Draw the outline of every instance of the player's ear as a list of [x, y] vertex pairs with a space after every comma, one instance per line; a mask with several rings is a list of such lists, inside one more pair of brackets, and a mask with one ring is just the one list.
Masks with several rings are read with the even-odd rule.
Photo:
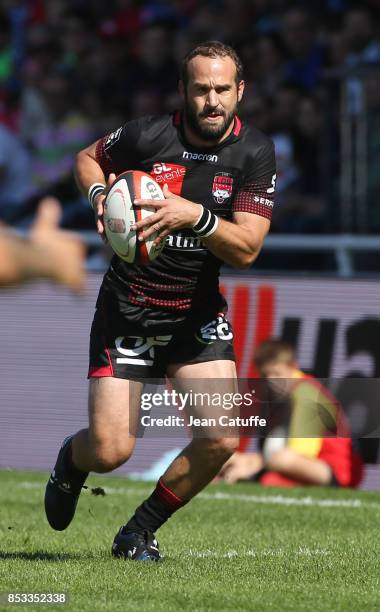
[[238, 83], [237, 89], [238, 87], [238, 102], [240, 102], [243, 96], [245, 86], [245, 82], [246, 81], [242, 80]]

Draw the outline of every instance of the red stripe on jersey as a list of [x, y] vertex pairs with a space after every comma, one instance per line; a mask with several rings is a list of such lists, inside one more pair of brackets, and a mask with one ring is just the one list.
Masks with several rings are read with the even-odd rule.
[[235, 119], [235, 124], [233, 132], [234, 135], [237, 136], [239, 135], [242, 127], [242, 123], [238, 116], [236, 114]]
[[181, 113], [180, 111], [176, 111], [173, 116], [173, 123], [175, 127], [179, 127], [181, 124]]
[[149, 305], [161, 307], [175, 311], [180, 310], [190, 310], [192, 303], [191, 298], [180, 300], [171, 300], [155, 298], [150, 297], [145, 295], [142, 291], [138, 292], [135, 288], [135, 290], [138, 295], [134, 296], [133, 295], [128, 297], [128, 302], [132, 304], [138, 305], [141, 307]]
[[115, 375], [114, 374], [114, 372], [112, 362], [110, 355], [110, 352], [108, 348], [105, 348], [105, 352], [106, 352], [109, 363], [109, 367], [111, 372], [111, 376]]
[[88, 378], [95, 377], [113, 377], [113, 371], [112, 366], [103, 366], [99, 367], [95, 366], [89, 367]]
[[170, 292], [176, 292], [187, 293], [189, 292], [186, 286], [173, 284], [166, 284], [156, 283], [152, 281], [149, 281], [149, 285], [147, 282], [145, 285], [131, 282], [130, 281], [129, 286], [133, 288], [142, 292], [145, 290], [149, 291], [154, 290]]

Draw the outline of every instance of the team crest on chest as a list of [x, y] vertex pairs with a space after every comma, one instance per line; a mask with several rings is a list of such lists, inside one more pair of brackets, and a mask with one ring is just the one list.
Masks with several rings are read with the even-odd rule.
[[215, 174], [213, 182], [212, 190], [212, 194], [214, 199], [217, 204], [221, 204], [231, 197], [232, 193], [233, 185], [233, 178], [231, 174], [223, 172]]

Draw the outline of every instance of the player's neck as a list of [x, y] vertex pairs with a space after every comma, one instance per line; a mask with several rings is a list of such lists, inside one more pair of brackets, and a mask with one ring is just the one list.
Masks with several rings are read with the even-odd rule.
[[193, 132], [185, 119], [183, 124], [184, 128], [184, 133], [187, 141], [190, 145], [198, 147], [207, 148], [211, 148], [217, 146], [229, 137], [234, 128], [235, 122], [235, 117], [231, 122], [226, 131], [218, 140], [213, 140], [211, 141], [203, 139]]

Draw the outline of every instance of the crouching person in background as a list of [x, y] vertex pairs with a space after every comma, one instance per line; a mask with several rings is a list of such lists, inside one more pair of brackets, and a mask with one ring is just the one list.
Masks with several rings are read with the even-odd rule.
[[[271, 423], [278, 419], [269, 418], [267, 436], [260, 441], [260, 452], [236, 452], [224, 466], [220, 475], [226, 482], [234, 483], [240, 480], [254, 480], [266, 486], [281, 486], [288, 487], [302, 485], [357, 487], [363, 476], [363, 465], [359, 454], [355, 451], [346, 420], [338, 401], [330, 392], [313, 377], [302, 372], [297, 365], [293, 348], [288, 344], [280, 340], [269, 340], [262, 343], [258, 348], [255, 355], [255, 363], [261, 377], [267, 380], [274, 399], [271, 410], [282, 405], [280, 422], [271, 428]], [[288, 409], [283, 409], [285, 403]]]

